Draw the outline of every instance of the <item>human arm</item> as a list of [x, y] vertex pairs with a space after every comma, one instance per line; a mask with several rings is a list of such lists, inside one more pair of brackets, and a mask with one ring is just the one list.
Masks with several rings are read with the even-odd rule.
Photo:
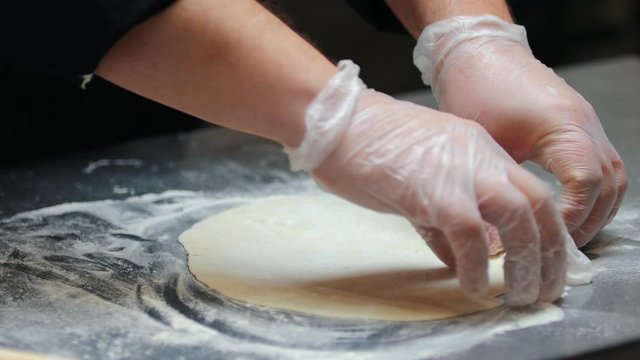
[[[395, 13], [404, 18], [406, 24], [417, 24], [411, 33], [420, 35], [413, 59], [422, 72], [425, 83], [430, 84], [442, 110], [476, 121], [484, 126], [502, 147], [517, 161], [533, 160], [555, 175], [562, 186], [559, 202], [566, 225], [577, 245], [583, 246], [614, 216], [622, 201], [628, 182], [623, 162], [607, 138], [594, 110], [584, 98], [531, 54], [523, 27], [513, 25], [504, 1], [410, 1], [388, 0]], [[418, 11], [425, 7], [441, 9], [437, 17], [426, 17]], [[407, 14], [417, 14], [412, 18]], [[420, 30], [420, 26], [430, 26]]]
[[335, 72], [335, 66], [257, 2], [249, 0], [181, 0], [136, 27], [116, 43], [102, 60], [96, 72], [100, 76], [131, 91], [200, 118], [223, 126], [269, 138], [289, 146], [296, 146], [302, 137], [304, 112], [310, 102]]
[[509, 22], [513, 22], [509, 9], [504, 0], [460, 0], [456, 1], [434, 0], [385, 0], [394, 13], [413, 37], [417, 39], [426, 27], [436, 22], [456, 16], [468, 16], [493, 15]]
[[[487, 289], [487, 241], [482, 218], [495, 225], [501, 232], [507, 253], [506, 277], [509, 299], [514, 305], [528, 304], [539, 299], [549, 301], [556, 299], [562, 291], [565, 271], [565, 250], [559, 216], [552, 205], [547, 187], [515, 164], [479, 126], [457, 117], [399, 101], [363, 87], [352, 70], [350, 86], [333, 93], [328, 103], [320, 90], [335, 88], [335, 67], [277, 19], [253, 1], [183, 0], [134, 29], [115, 45], [98, 68], [99, 75], [137, 93], [217, 124], [273, 139], [283, 144], [298, 167], [309, 171], [324, 188], [363, 206], [404, 216], [421, 232], [429, 244], [446, 263], [457, 268], [462, 287], [470, 294], [480, 297]], [[509, 191], [497, 193], [490, 179], [503, 183]], [[331, 122], [313, 125], [313, 116], [322, 119], [331, 114]], [[498, 210], [505, 207], [514, 210], [507, 213]], [[450, 151], [460, 154], [452, 161]], [[407, 137], [414, 137], [415, 142], [407, 143]], [[340, 112], [331, 110], [338, 103]]]

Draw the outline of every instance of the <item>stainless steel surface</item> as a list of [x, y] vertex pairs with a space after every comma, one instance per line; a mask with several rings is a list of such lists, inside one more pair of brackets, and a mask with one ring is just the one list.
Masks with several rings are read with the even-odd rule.
[[[138, 141], [49, 163], [29, 164], [0, 174], [0, 346], [46, 352], [77, 358], [123, 359], [128, 358], [176, 359], [241, 358], [374, 358], [527, 359], [559, 358], [600, 349], [627, 341], [640, 339], [640, 156], [636, 139], [640, 136], [640, 57], [627, 57], [566, 68], [558, 71], [594, 105], [610, 137], [627, 164], [631, 181], [628, 196], [617, 219], [602, 232], [587, 251], [600, 269], [592, 285], [572, 289], [567, 296], [553, 307], [519, 310], [502, 309], [445, 321], [402, 323], [375, 321], [338, 320], [272, 310], [231, 301], [200, 286], [187, 271], [184, 252], [175, 240], [179, 233], [200, 219], [259, 195], [308, 191], [310, 182], [303, 174], [291, 175], [279, 147], [269, 142], [223, 130], [211, 130]], [[433, 100], [426, 91], [399, 97], [433, 105]], [[190, 190], [136, 198], [139, 194], [162, 193], [168, 190]], [[532, 169], [552, 183], [552, 179], [532, 165]], [[81, 202], [81, 204], [51, 207], [61, 203]]]

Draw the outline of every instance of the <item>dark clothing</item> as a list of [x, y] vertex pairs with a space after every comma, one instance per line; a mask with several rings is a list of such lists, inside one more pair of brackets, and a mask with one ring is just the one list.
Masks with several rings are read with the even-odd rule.
[[4, 0], [0, 18], [0, 50], [8, 55], [78, 84], [83, 81], [83, 75], [93, 73], [104, 55], [122, 36], [137, 24], [167, 7], [174, 0]]
[[[101, 60], [113, 45], [133, 27], [170, 6], [176, 0], [5, 0], [0, 11], [0, 103], [3, 126], [0, 132], [0, 168], [28, 160], [41, 159], [54, 159], [62, 155], [84, 152], [111, 144], [146, 136], [173, 133], [201, 126], [204, 122], [126, 91], [99, 78], [94, 78], [89, 87], [92, 91], [80, 91], [76, 88], [84, 82], [84, 75], [93, 73]], [[373, 23], [380, 23], [373, 10], [385, 3], [372, 0], [371, 10], [364, 1], [354, 6]], [[33, 70], [34, 66], [52, 77]], [[386, 15], [393, 17], [387, 8]]]
[[389, 7], [384, 0], [345, 0], [350, 6], [360, 13], [360, 14], [370, 25], [379, 30], [396, 33], [408, 34], [408, 33]]
[[[3, 8], [0, 12], [0, 52], [19, 61], [27, 63], [79, 85], [86, 79], [83, 77], [94, 72], [100, 61], [118, 40], [133, 27], [169, 6], [175, 0], [4, 0]], [[404, 32], [403, 28], [383, 0], [345, 0], [376, 28], [387, 31]]]

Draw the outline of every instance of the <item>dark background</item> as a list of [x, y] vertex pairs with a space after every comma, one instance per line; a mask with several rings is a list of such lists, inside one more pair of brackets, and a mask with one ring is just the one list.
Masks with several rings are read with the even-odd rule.
[[[132, 139], [185, 130], [206, 125], [200, 121], [130, 93], [96, 78], [85, 91], [55, 77], [9, 59], [0, 57], [0, 114], [2, 121], [0, 133], [0, 169], [17, 166], [36, 160], [53, 161], [62, 156]], [[625, 54], [640, 54], [640, 0], [511, 0], [511, 5], [516, 20], [527, 27], [531, 46], [536, 56], [549, 66], [559, 66]], [[361, 66], [363, 79], [369, 86], [392, 94], [423, 88], [418, 72], [410, 61], [414, 40], [406, 34], [385, 32], [375, 29], [342, 0], [275, 0], [270, 2], [280, 16], [286, 17], [291, 25], [330, 58], [334, 60], [349, 58]]]

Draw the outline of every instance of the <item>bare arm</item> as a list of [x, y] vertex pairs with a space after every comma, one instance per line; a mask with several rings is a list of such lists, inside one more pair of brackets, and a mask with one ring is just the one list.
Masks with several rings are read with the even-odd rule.
[[[320, 157], [304, 162], [300, 168], [307, 169], [324, 188], [358, 204], [404, 216], [423, 232], [427, 240], [450, 265], [456, 265], [462, 287], [477, 297], [487, 289], [487, 243], [483, 219], [497, 226], [507, 252], [506, 286], [510, 303], [518, 305], [532, 303], [538, 299], [552, 301], [562, 293], [565, 275], [564, 248], [559, 215], [552, 205], [551, 193], [545, 186], [512, 161], [480, 126], [454, 116], [397, 100], [364, 87], [358, 76], [357, 66], [346, 64], [336, 78], [337, 68], [254, 0], [178, 0], [174, 5], [135, 28], [116, 44], [104, 59], [97, 74], [136, 93], [209, 121], [276, 140], [291, 148], [306, 144], [290, 151], [306, 161], [310, 152], [322, 153]], [[308, 105], [316, 99], [322, 103], [315, 111], [315, 127], [306, 132], [304, 118]], [[540, 262], [539, 252], [546, 254], [555, 261]], [[327, 90], [328, 97], [315, 98], [321, 90]], [[456, 161], [451, 161], [450, 153], [456, 153]], [[466, 164], [481, 164], [470, 169]]]
[[497, 16], [508, 22], [512, 22], [512, 18], [510, 14], [508, 6], [504, 0], [460, 0], [456, 1], [444, 0], [386, 0], [388, 4], [396, 15], [414, 38], [417, 38], [425, 27], [435, 22], [455, 16], [475, 16], [488, 14]]
[[304, 40], [254, 0], [180, 0], [163, 12], [139, 25], [122, 38], [108, 53], [97, 70], [98, 75], [131, 91], [200, 118], [223, 126], [269, 138], [288, 146], [298, 146], [304, 132], [304, 114], [308, 105], [336, 71], [335, 66]]

